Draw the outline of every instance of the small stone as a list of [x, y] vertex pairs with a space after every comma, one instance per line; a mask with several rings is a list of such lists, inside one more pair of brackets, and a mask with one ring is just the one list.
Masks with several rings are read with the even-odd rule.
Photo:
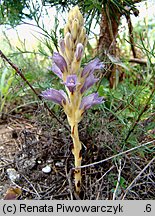
[[52, 164], [54, 160], [53, 159], [49, 159], [48, 161], [47, 159], [47, 163]]
[[51, 171], [51, 167], [48, 165], [43, 168], [42, 169], [43, 172], [46, 173], [50, 173]]
[[19, 180], [20, 176], [14, 168], [8, 168], [6, 171], [9, 179], [14, 182]]
[[37, 163], [40, 164], [43, 162], [40, 160], [38, 160]]
[[63, 162], [58, 162], [54, 164], [56, 165], [55, 166], [61, 167], [65, 165], [64, 164]]

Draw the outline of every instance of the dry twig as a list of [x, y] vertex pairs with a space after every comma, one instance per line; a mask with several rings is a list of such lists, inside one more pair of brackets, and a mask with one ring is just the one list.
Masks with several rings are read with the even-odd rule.
[[117, 199], [116, 198], [116, 196], [120, 182], [121, 176], [122, 166], [121, 159], [119, 159], [119, 163], [118, 174], [118, 178], [117, 182], [113, 195], [113, 200]]
[[135, 150], [140, 148], [143, 147], [144, 147], [155, 142], [155, 140], [151, 140], [153, 141], [148, 142], [132, 148], [128, 150], [121, 152], [120, 153], [107, 158], [100, 161], [85, 165], [78, 167], [76, 168], [84, 168], [96, 165], [102, 163], [103, 163], [117, 157], [128, 153]]
[[123, 201], [128, 192], [136, 181], [138, 180], [143, 173], [144, 171], [145, 173], [145, 171], [151, 164], [151, 162], [152, 164], [155, 159], [155, 157], [153, 157], [152, 160], [149, 161], [149, 162], [141, 171], [136, 177], [130, 184], [125, 191], [124, 195], [123, 195], [122, 199]]

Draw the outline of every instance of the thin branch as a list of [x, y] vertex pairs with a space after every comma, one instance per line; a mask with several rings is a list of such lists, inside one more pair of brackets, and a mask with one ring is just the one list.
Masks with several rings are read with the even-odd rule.
[[96, 179], [96, 183], [95, 181], [91, 186], [92, 187], [95, 185], [105, 177], [115, 166], [114, 165], [110, 167], [97, 181]]
[[[116, 166], [112, 165], [114, 166], [110, 167], [111, 168], [107, 170], [101, 177], [102, 178], [99, 178], [96, 182], [91, 185], [91, 187], [95, 185], [100, 181], [104, 179], [103, 178]], [[99, 187], [97, 195], [96, 200], [99, 200], [100, 194], [102, 190], [101, 187], [102, 189], [102, 184], [103, 180], [99, 185]]]
[[[102, 163], [106, 162], [114, 158], [118, 157], [122, 155], [127, 154], [132, 151], [133, 151], [142, 147], [144, 147], [155, 142], [155, 140], [151, 140], [153, 141], [148, 142], [132, 148], [128, 150], [121, 152], [120, 153], [107, 158], [100, 161], [85, 165], [77, 167], [78, 168], [84, 168], [96, 165]], [[76, 168], [71, 168], [74, 169]]]
[[119, 159], [119, 164], [118, 173], [118, 177], [117, 182], [113, 195], [113, 200], [117, 199], [116, 198], [116, 193], [117, 195], [118, 188], [120, 184], [121, 174], [122, 168], [121, 159]]
[[59, 119], [54, 113], [55, 112], [51, 111], [47, 104], [43, 101], [43, 98], [39, 95], [38, 94], [31, 84], [29, 82], [25, 77], [22, 72], [23, 71], [16, 66], [18, 65], [15, 65], [15, 64], [11, 62], [11, 60], [6, 57], [0, 49], [0, 57], [8, 63], [16, 72], [24, 81], [30, 88], [36, 96], [37, 96], [40, 101], [44, 102], [44, 106], [53, 117], [62, 125], [69, 131], [70, 131], [68, 127], [64, 124]]
[[32, 183], [22, 174], [22, 177], [28, 182], [35, 192], [39, 199], [41, 199], [41, 198], [38, 192]]
[[15, 186], [23, 191], [33, 194], [37, 195], [36, 194], [36, 192], [34, 192], [28, 189], [22, 187], [17, 184], [16, 182], [12, 181], [11, 182], [14, 186], [15, 184]]
[[154, 156], [151, 160], [150, 162], [149, 160], [149, 162], [141, 171], [136, 177], [130, 184], [125, 191], [124, 195], [123, 195], [122, 199], [123, 201], [125, 197], [128, 192], [132, 186], [140, 177], [143, 173], [144, 171], [145, 173], [145, 171], [155, 159], [155, 158]]

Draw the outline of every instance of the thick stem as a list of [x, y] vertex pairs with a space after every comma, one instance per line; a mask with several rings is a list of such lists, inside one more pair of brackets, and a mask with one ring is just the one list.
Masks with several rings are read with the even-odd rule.
[[81, 166], [82, 155], [81, 154], [81, 143], [79, 139], [78, 128], [78, 124], [76, 123], [71, 125], [71, 135], [73, 142], [73, 147], [72, 152], [74, 156], [75, 161], [75, 189], [78, 194], [79, 194], [81, 185], [81, 169], [77, 168], [76, 167]]

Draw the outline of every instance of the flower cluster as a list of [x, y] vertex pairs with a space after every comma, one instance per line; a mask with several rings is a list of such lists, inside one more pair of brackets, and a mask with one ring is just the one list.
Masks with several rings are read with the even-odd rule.
[[50, 100], [62, 106], [67, 116], [68, 122], [71, 128], [71, 135], [73, 142], [73, 147], [72, 152], [74, 156], [75, 160], [75, 184], [76, 192], [79, 193], [81, 184], [81, 170], [78, 168], [81, 164], [82, 157], [81, 156], [81, 150], [82, 148], [78, 133], [78, 123], [81, 121], [84, 111], [96, 104], [99, 104], [103, 102], [103, 97], [99, 97], [98, 93], [93, 93], [87, 96], [84, 96], [85, 92], [93, 85], [99, 80], [94, 77], [94, 71], [103, 69], [103, 65], [98, 58], [95, 59], [90, 62], [83, 68], [81, 68], [81, 62], [87, 41], [86, 31], [84, 27], [84, 21], [82, 16], [77, 5], [69, 12], [68, 21], [64, 29], [64, 39], [60, 40], [60, 53], [54, 52], [52, 58], [53, 62], [51, 70], [61, 79], [61, 84], [65, 85], [66, 93], [62, 90], [58, 90], [51, 88], [43, 91], [41, 95], [46, 99]]
[[[98, 94], [92, 94], [83, 98], [83, 94], [93, 85], [99, 80], [94, 77], [94, 71], [103, 69], [103, 65], [98, 58], [94, 59], [87, 65], [81, 70], [81, 60], [83, 56], [84, 50], [87, 40], [86, 31], [84, 27], [84, 21], [82, 16], [77, 5], [69, 12], [68, 21], [64, 29], [64, 39], [60, 40], [60, 53], [54, 52], [52, 58], [53, 62], [51, 70], [62, 80], [62, 84], [64, 84], [66, 88], [67, 94], [62, 90], [49, 89], [42, 92], [42, 96], [46, 99], [50, 100], [64, 107], [65, 113], [70, 116], [70, 112], [74, 110], [75, 111], [79, 110], [78, 117], [86, 110], [92, 106], [96, 104], [100, 104], [103, 100], [103, 98], [98, 96]], [[78, 118], [76, 122], [79, 122]]]
[[[83, 93], [87, 90], [98, 81], [98, 79], [94, 77], [93, 71], [98, 70], [99, 70], [103, 68], [103, 66], [99, 59], [96, 58], [87, 65], [84, 68], [80, 74], [80, 76], [74, 73], [70, 74], [68, 70], [67, 69], [67, 64], [64, 58], [58, 53], [54, 53], [53, 58], [54, 64], [53, 62], [52, 71], [61, 79], [65, 81], [61, 83], [65, 85], [71, 94], [72, 96], [76, 90], [78, 94], [83, 95]], [[62, 90], [56, 90], [51, 88], [42, 92], [42, 96], [46, 99], [50, 100], [62, 106], [67, 103], [70, 103], [69, 97], [67, 97], [66, 93]], [[97, 104], [101, 103], [103, 100], [103, 98], [98, 96], [97, 92], [96, 94], [92, 94], [83, 98], [79, 107], [77, 107], [83, 110], [83, 111], [86, 110], [87, 104], [89, 104], [89, 108], [94, 105]], [[64, 73], [67, 73], [67, 76], [63, 79]], [[82, 106], [83, 103], [85, 103], [85, 106]]]

